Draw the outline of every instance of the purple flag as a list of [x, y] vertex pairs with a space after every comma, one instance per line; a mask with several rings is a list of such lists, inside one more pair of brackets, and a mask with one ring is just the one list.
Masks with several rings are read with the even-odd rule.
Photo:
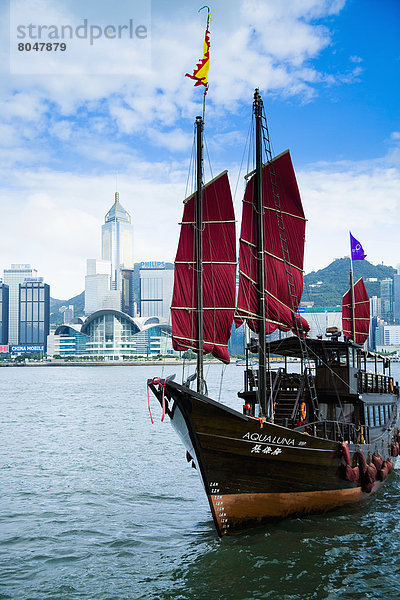
[[362, 246], [358, 240], [352, 236], [351, 231], [350, 233], [351, 257], [352, 260], [364, 260], [367, 256], [364, 252]]

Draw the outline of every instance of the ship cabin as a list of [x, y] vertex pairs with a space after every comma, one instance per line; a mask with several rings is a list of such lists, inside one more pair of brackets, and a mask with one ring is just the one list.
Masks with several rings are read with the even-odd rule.
[[[297, 336], [268, 343], [269, 361], [265, 406], [259, 406], [258, 371], [250, 366], [247, 358], [244, 391], [238, 394], [244, 400], [243, 413], [263, 417], [277, 424], [321, 437], [340, 441], [345, 440], [355, 443], [368, 443], [383, 432], [395, 416], [395, 408], [399, 395], [399, 385], [392, 378], [389, 358], [365, 350], [350, 340], [339, 341], [338, 335], [328, 339], [305, 339], [309, 356], [305, 358]], [[256, 347], [249, 345], [249, 351], [254, 351]]]

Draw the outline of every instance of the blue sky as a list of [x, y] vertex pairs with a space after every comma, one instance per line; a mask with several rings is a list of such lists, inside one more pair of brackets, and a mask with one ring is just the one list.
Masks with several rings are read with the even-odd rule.
[[[113, 201], [117, 173], [121, 203], [132, 214], [135, 230], [135, 260], [173, 260], [191, 153], [194, 117], [200, 112], [202, 94], [184, 74], [192, 71], [201, 55], [206, 14], [197, 12], [203, 3], [188, 1], [87, 0], [83, 5], [75, 0], [13, 0], [1, 3], [0, 164], [0, 270], [16, 262], [31, 263], [51, 286], [51, 296], [66, 299], [83, 290], [87, 258], [100, 257], [100, 231], [105, 215]], [[216, 0], [212, 8], [210, 88], [207, 98], [206, 136], [213, 172], [228, 168], [233, 192], [239, 180], [235, 203], [239, 221], [243, 175], [240, 166], [248, 130], [254, 86], [259, 86], [264, 99], [274, 152], [290, 148], [308, 221], [305, 271], [320, 268], [349, 252], [348, 229], [362, 242], [369, 260], [396, 266], [400, 261], [399, 73], [400, 69], [400, 3], [396, 0]], [[85, 19], [100, 26], [125, 24], [130, 19], [149, 28], [146, 40], [122, 39], [68, 40], [65, 53], [17, 52], [16, 25], [33, 23], [81, 25]]]

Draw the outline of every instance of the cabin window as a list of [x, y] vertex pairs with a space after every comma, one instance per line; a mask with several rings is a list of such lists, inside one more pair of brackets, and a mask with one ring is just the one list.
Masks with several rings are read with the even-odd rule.
[[384, 406], [382, 405], [379, 406], [380, 417], [380, 421], [381, 425], [385, 425], [384, 424], [386, 420], [384, 410]]
[[364, 421], [366, 426], [370, 426], [370, 422], [368, 414], [368, 407], [364, 405]]
[[336, 407], [336, 420], [339, 421], [343, 422], [350, 423], [354, 422], [354, 405], [349, 403], [345, 403], [340, 407]]
[[319, 406], [320, 416], [322, 420], [327, 420], [328, 414], [328, 404], [326, 403], [319, 403]]
[[385, 405], [386, 422], [389, 421], [390, 415], [390, 407], [389, 405]]
[[375, 425], [374, 420], [374, 416], [373, 407], [371, 404], [369, 407], [368, 405], [369, 421], [369, 425], [373, 427]]
[[333, 366], [338, 365], [338, 357], [336, 351], [332, 350], [329, 350], [328, 349], [326, 358], [328, 367], [329, 366]]
[[345, 351], [339, 351], [338, 354], [339, 358], [339, 362], [341, 366], [346, 366], [347, 364], [347, 350], [343, 350]]
[[374, 405], [374, 418], [375, 426], [379, 426], [380, 424], [379, 413], [379, 409], [378, 405]]

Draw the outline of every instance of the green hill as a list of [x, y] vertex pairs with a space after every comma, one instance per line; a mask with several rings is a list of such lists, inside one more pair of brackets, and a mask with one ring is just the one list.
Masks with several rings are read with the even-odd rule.
[[[304, 287], [302, 301], [313, 302], [315, 307], [341, 305], [342, 297], [349, 287], [349, 277], [350, 263], [349, 258], [341, 258], [334, 261], [329, 265], [323, 269], [309, 273], [304, 278]], [[380, 281], [393, 276], [396, 272], [394, 268], [390, 266], [381, 265], [374, 265], [365, 260], [362, 261], [354, 261], [353, 266], [355, 282], [362, 276], [369, 296], [380, 296]], [[375, 279], [378, 281], [368, 281], [368, 279]]]
[[53, 325], [61, 325], [63, 322], [63, 313], [58, 310], [63, 306], [69, 307], [67, 306], [74, 305], [74, 316], [82, 316], [84, 313], [84, 309], [85, 293], [83, 292], [78, 295], [67, 300], [61, 300], [50, 298], [50, 323]]

